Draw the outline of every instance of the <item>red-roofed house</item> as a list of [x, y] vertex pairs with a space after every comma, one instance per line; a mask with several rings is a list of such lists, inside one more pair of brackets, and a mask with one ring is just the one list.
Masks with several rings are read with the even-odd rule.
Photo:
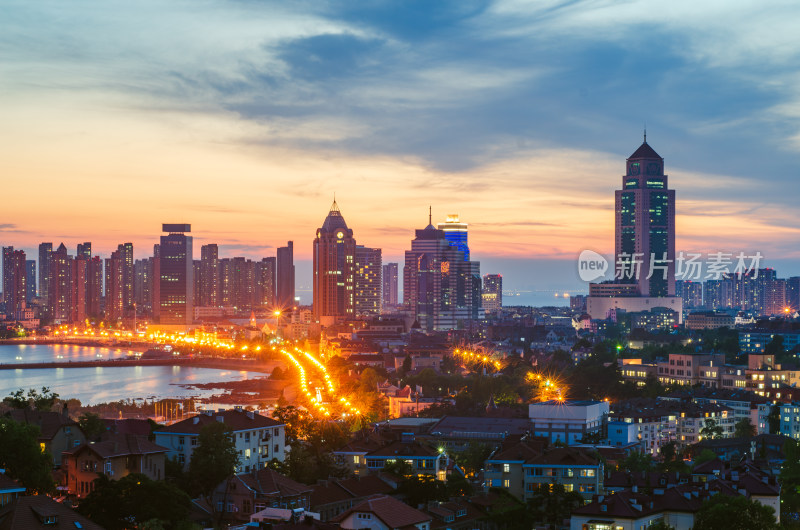
[[83, 497], [92, 491], [94, 480], [103, 473], [113, 480], [118, 480], [132, 473], [141, 473], [154, 480], [164, 479], [165, 456], [167, 449], [151, 442], [146, 437], [131, 435], [111, 435], [104, 441], [82, 445], [63, 453], [63, 468], [65, 472], [64, 480], [70, 494]]
[[269, 468], [262, 468], [251, 472], [234, 475], [219, 485], [212, 494], [213, 500], [213, 508], [217, 513], [224, 512], [227, 520], [250, 521], [251, 515], [267, 508], [280, 508], [284, 509], [309, 508], [312, 488], [292, 480]]
[[367, 499], [348, 510], [334, 519], [342, 529], [357, 530], [363, 529], [380, 530], [430, 530], [432, 520], [431, 516], [396, 499], [385, 495], [377, 495]]
[[321, 521], [328, 521], [374, 494], [387, 494], [395, 489], [377, 475], [368, 475], [366, 476], [358, 476], [347, 479], [336, 479], [320, 480], [316, 485], [312, 486], [313, 490], [311, 497], [311, 511], [320, 514]]

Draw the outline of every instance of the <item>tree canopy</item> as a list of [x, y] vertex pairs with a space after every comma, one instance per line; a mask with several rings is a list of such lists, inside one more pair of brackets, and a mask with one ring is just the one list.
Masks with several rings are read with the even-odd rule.
[[38, 441], [40, 430], [37, 426], [14, 421], [10, 418], [0, 417], [0, 467], [4, 468], [9, 477], [17, 480], [27, 489], [32, 492], [47, 493], [53, 491], [55, 486], [52, 478], [53, 458]]
[[718, 493], [705, 502], [700, 510], [696, 513], [695, 518], [694, 530], [772, 530], [778, 528], [773, 509], [758, 502], [743, 496], [731, 497]]
[[163, 528], [167, 530], [187, 528], [186, 520], [189, 514], [191, 503], [190, 497], [176, 486], [164, 481], [155, 481], [142, 474], [129, 474], [116, 482], [103, 475], [94, 481], [94, 490], [79, 503], [78, 511], [99, 525], [109, 530], [121, 530], [134, 527]]
[[235, 472], [236, 467], [239, 463], [239, 457], [230, 427], [220, 422], [215, 422], [202, 427], [198, 436], [198, 443], [192, 454], [189, 470], [190, 483], [195, 489], [195, 493], [210, 496], [214, 488]]
[[21, 388], [7, 396], [3, 401], [9, 406], [16, 409], [33, 408], [40, 411], [50, 411], [58, 399], [59, 395], [53, 392], [47, 387], [42, 387], [41, 392], [31, 387], [27, 392]]

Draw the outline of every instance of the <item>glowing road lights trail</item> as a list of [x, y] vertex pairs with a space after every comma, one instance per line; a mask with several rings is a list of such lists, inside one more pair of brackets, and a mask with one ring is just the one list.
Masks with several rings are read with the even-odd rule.
[[[338, 395], [336, 386], [325, 365], [309, 352], [294, 348], [294, 354], [284, 350], [280, 350], [298, 369], [300, 376], [301, 390], [311, 404], [312, 409], [326, 416], [331, 416], [333, 406], [341, 411], [341, 416], [360, 415], [361, 411], [356, 407], [344, 396]], [[312, 393], [308, 386], [308, 373], [312, 369], [320, 374], [324, 382], [324, 391], [328, 397], [327, 404]], [[311, 365], [304, 365], [302, 361], [308, 361]]]

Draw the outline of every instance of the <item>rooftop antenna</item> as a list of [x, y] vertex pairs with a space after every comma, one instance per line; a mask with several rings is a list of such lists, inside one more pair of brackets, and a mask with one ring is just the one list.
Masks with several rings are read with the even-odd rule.
[[645, 121], [644, 128], [644, 143], [646, 143], [646, 123]]
[[432, 206], [429, 205], [429, 225], [432, 225]]

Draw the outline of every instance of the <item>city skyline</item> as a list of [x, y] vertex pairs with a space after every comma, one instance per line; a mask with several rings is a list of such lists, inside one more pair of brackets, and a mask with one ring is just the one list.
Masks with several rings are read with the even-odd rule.
[[[257, 257], [286, 240], [301, 241], [317, 227], [316, 215], [336, 192], [358, 234], [384, 249], [384, 260], [398, 260], [429, 204], [440, 218], [455, 212], [470, 226], [470, 247], [481, 260], [572, 260], [584, 247], [612, 253], [613, 209], [606, 197], [624, 171], [619, 162], [638, 141], [646, 121], [652, 142], [665, 157], [681, 205], [676, 213], [677, 249], [761, 251], [769, 260], [798, 258], [797, 189], [792, 183], [798, 147], [796, 94], [788, 90], [795, 51], [793, 31], [779, 31], [795, 17], [797, 8], [785, 6], [765, 12], [754, 2], [720, 8], [676, 2], [667, 14], [647, 8], [647, 2], [595, 7], [588, 17], [585, 5], [525, 7], [506, 2], [483, 4], [442, 4], [431, 12], [422, 4], [386, 5], [352, 11], [346, 5], [208, 4], [202, 6], [143, 4], [134, 11], [75, 9], [54, 5], [12, 3], [0, 25], [7, 53], [0, 58], [0, 86], [8, 96], [0, 105], [5, 122], [3, 172], [11, 176], [8, 194], [23, 196], [30, 182], [37, 183], [37, 198], [8, 204], [0, 221], [1, 243], [31, 250], [36, 241], [65, 241], [70, 247], [89, 238], [103, 255], [123, 240], [145, 249], [161, 222], [190, 222], [197, 228], [197, 244], [218, 243], [225, 254]], [[140, 16], [155, 21], [146, 40], [133, 37]], [[752, 19], [776, 29], [766, 35], [742, 24]], [[296, 261], [310, 260], [311, 245], [297, 244]], [[171, 32], [179, 20], [188, 25], [180, 40]], [[557, 34], [558, 49], [547, 43]]]

